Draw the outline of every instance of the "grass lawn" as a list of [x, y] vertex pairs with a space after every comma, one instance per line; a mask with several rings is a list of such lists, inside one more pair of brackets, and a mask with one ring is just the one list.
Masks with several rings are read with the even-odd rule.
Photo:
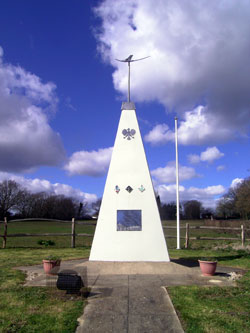
[[[25, 222], [24, 221], [20, 222], [8, 222], [8, 234], [29, 233], [35, 234], [44, 233], [71, 233], [71, 222], [67, 223], [63, 223], [51, 221], [29, 221]], [[56, 243], [55, 247], [60, 248], [71, 247], [71, 236], [33, 236], [31, 237], [9, 237], [7, 240], [7, 248], [16, 247], [38, 247], [43, 248], [43, 245], [38, 245], [38, 241], [42, 239], [45, 240], [52, 240]], [[76, 224], [76, 233], [85, 233], [93, 235], [95, 230], [95, 226], [88, 226], [80, 224]], [[76, 239], [76, 247], [90, 246], [92, 242], [92, 237], [77, 236]], [[3, 224], [0, 224], [0, 234], [4, 233], [3, 232]], [[86, 223], [93, 222], [94, 221], [86, 221]]]
[[0, 333], [21, 332], [25, 333], [34, 332], [64, 332], [66, 333], [75, 332], [77, 324], [77, 318], [82, 314], [84, 305], [86, 304], [86, 300], [78, 295], [73, 297], [66, 295], [64, 291], [59, 291], [54, 288], [40, 287], [24, 287], [25, 274], [23, 272], [13, 269], [13, 267], [24, 265], [40, 264], [42, 259], [49, 254], [57, 255], [64, 259], [85, 258], [89, 256], [90, 247], [86, 248], [79, 248], [73, 249], [67, 248], [63, 249], [59, 248], [55, 249], [39, 249], [20, 248], [0, 249]]
[[[24, 273], [13, 269], [13, 267], [25, 265], [39, 264], [44, 257], [50, 254], [59, 256], [64, 260], [68, 259], [85, 258], [89, 256], [92, 237], [76, 237], [76, 249], [69, 248], [71, 240], [68, 236], [58, 237], [44, 236], [32, 237], [8, 238], [6, 250], [0, 249], [0, 332], [63, 332], [67, 333], [75, 332], [78, 317], [82, 314], [86, 300], [80, 297], [70, 298], [65, 296], [65, 292], [58, 291], [54, 288], [40, 287], [22, 287], [26, 277]], [[250, 332], [250, 270], [237, 284], [237, 288], [209, 287], [199, 287], [193, 286], [168, 288], [169, 293], [183, 325], [185, 332]], [[203, 241], [195, 240], [190, 242], [190, 249], [176, 250], [176, 239], [167, 239], [168, 246], [171, 258], [198, 259], [202, 257], [216, 257], [221, 265], [250, 269], [250, 254], [245, 251], [237, 251], [231, 248], [223, 249], [214, 248], [225, 244], [230, 244], [230, 241]], [[34, 233], [71, 232], [71, 225], [62, 223], [45, 221], [37, 223], [38, 222], [18, 222], [8, 223], [8, 233]], [[191, 230], [193, 236], [198, 235], [216, 237], [225, 235], [214, 230]], [[76, 233], [94, 233], [95, 226], [76, 225]], [[36, 243], [41, 239], [53, 240], [56, 245], [46, 248]], [[176, 230], [166, 229], [165, 233], [169, 235], [176, 235]], [[175, 225], [175, 221], [164, 221], [163, 225]], [[202, 221], [187, 221], [192, 225], [200, 225]], [[3, 225], [0, 225], [0, 234], [2, 234]], [[183, 236], [186, 230], [181, 230]], [[184, 226], [186, 221], [182, 222]]]
[[[215, 238], [219, 237], [228, 238], [237, 238], [241, 241], [241, 231], [237, 231], [204, 229], [191, 229], [190, 227], [189, 234], [190, 237], [208, 237]], [[220, 240], [190, 240], [189, 245], [191, 249], [211, 248], [211, 246], [216, 246], [221, 245], [222, 241]], [[181, 220], [180, 225], [181, 227], [186, 227], [186, 223], [189, 223], [189, 226], [204, 226], [204, 220]], [[172, 220], [162, 220], [163, 226], [167, 226], [176, 227], [176, 221]], [[167, 238], [168, 248], [176, 248], [176, 239], [171, 238]], [[176, 229], [165, 229], [164, 227], [164, 232], [166, 236], [176, 236]], [[186, 230], [183, 228], [180, 232], [181, 237], [185, 237]], [[184, 239], [179, 240], [182, 248], [186, 244]], [[231, 243], [230, 239], [223, 241], [224, 244]], [[247, 238], [250, 238], [249, 232], [246, 233]], [[239, 229], [241, 224], [241, 222], [239, 219]]]
[[[187, 286], [169, 287], [168, 291], [183, 326], [185, 332], [193, 332], [197, 333], [202, 332], [220, 333], [227, 332], [250, 332], [250, 270], [237, 283], [237, 287], [209, 287]], [[171, 258], [176, 258], [197, 259], [201, 257], [216, 257], [220, 264], [223, 265], [237, 268], [250, 269], [250, 252], [241, 251], [237, 251], [231, 249], [223, 251], [203, 250], [170, 250], [170, 254]]]
[[[71, 233], [71, 222], [67, 223], [63, 223], [51, 221], [29, 221], [23, 222], [8, 222], [8, 234], [25, 233]], [[16, 247], [38, 247], [43, 248], [43, 245], [38, 245], [38, 241], [42, 239], [45, 240], [52, 240], [56, 243], [55, 247], [60, 248], [71, 247], [71, 236], [33, 236], [31, 237], [9, 237], [7, 240], [7, 248]], [[227, 232], [215, 230], [202, 229], [190, 229], [190, 237], [197, 237], [201, 236], [206, 237], [226, 237], [224, 238], [237, 237], [240, 241], [240, 232], [237, 231]], [[221, 244], [222, 240], [190, 240], [190, 249], [211, 248], [211, 245], [216, 246]], [[81, 224], [76, 224], [76, 233], [86, 233], [94, 236], [95, 226], [88, 226]], [[91, 245], [93, 237], [77, 236], [76, 239], [76, 247], [89, 246]], [[185, 226], [188, 221], [190, 226], [197, 226], [204, 225], [204, 220], [183, 220], [179, 222], [181, 226]], [[176, 248], [176, 239], [171, 238], [167, 238], [168, 249]], [[172, 236], [176, 236], [176, 229], [164, 229], [165, 235]], [[176, 221], [171, 220], [167, 221], [163, 221], [163, 226], [171, 226], [176, 227]], [[3, 234], [3, 223], [0, 223], [0, 234]], [[181, 229], [181, 237], [185, 237], [185, 229]], [[185, 240], [181, 239], [181, 246], [184, 247]], [[95, 221], [91, 220], [84, 222], [88, 223], [94, 223]], [[230, 241], [223, 241], [224, 244], [232, 242]], [[241, 223], [239, 220], [239, 228]], [[249, 234], [246, 235], [250, 238]]]

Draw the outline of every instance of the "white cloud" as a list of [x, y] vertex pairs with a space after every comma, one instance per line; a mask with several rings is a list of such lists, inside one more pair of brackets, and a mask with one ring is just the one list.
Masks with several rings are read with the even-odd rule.
[[208, 147], [205, 151], [201, 153], [200, 158], [201, 161], [206, 162], [212, 163], [215, 160], [220, 158], [224, 156], [224, 153], [221, 153], [218, 149], [218, 148], [214, 146], [215, 147]]
[[0, 115], [1, 119], [0, 126], [0, 170], [5, 171], [13, 171], [17, 172], [24, 171], [43, 165], [56, 165], [62, 162], [64, 158], [64, 149], [59, 134], [53, 131], [48, 122], [48, 118], [47, 114], [54, 111], [57, 103], [57, 98], [55, 92], [56, 86], [52, 83], [42, 83], [39, 77], [26, 71], [19, 66], [15, 66], [4, 63], [2, 57], [3, 51], [0, 47]]
[[167, 124], [157, 124], [147, 135], [146, 134], [144, 138], [146, 142], [149, 142], [154, 145], [158, 145], [167, 143], [169, 141], [173, 141], [174, 139], [174, 134], [173, 132], [169, 130], [169, 128]]
[[92, 176], [96, 177], [104, 175], [108, 169], [111, 157], [113, 148], [109, 147], [110, 148], [99, 149], [96, 151], [81, 151], [73, 153], [68, 162], [64, 168], [71, 176], [76, 174]]
[[56, 183], [52, 183], [47, 180], [35, 178], [36, 179], [27, 178], [13, 174], [5, 172], [0, 172], [0, 182], [4, 180], [13, 180], [15, 181], [32, 193], [45, 192], [58, 195], [62, 195], [75, 198], [78, 200], [89, 203], [95, 202], [97, 200], [97, 196], [94, 194], [86, 193], [80, 190], [81, 189], [76, 189], [66, 184]]
[[[184, 120], [179, 121], [178, 134], [178, 143], [184, 145], [198, 145], [210, 143], [224, 142], [232, 138], [232, 134], [233, 128], [228, 125], [224, 126], [222, 121], [221, 123], [217, 116], [214, 116], [207, 113], [207, 108], [202, 106], [198, 106], [192, 111], [185, 112], [183, 116]], [[158, 124], [145, 136], [145, 140], [150, 143], [154, 145], [158, 145], [167, 143], [169, 141], [174, 142], [175, 138], [174, 130], [169, 129], [168, 125], [164, 124]]]
[[244, 179], [242, 178], [237, 178], [233, 179], [231, 184], [230, 187], [234, 188], [238, 186]]
[[227, 140], [232, 138], [232, 128], [227, 124], [224, 125], [216, 115], [209, 114], [207, 108], [202, 106], [198, 106], [192, 111], [185, 112], [184, 116], [184, 120], [180, 121], [180, 124], [178, 130], [178, 143], [185, 145], [189, 145], [191, 144], [196, 145], [210, 143], [223, 142]]
[[[164, 168], [160, 167], [156, 169], [151, 171], [152, 176], [154, 177], [156, 182], [169, 183], [175, 182], [176, 178], [176, 169], [175, 162], [169, 162]], [[191, 179], [199, 176], [200, 175], [196, 174], [195, 169], [191, 167], [188, 167], [179, 165], [179, 180], [181, 181]]]
[[[194, 154], [189, 154], [188, 156], [189, 162], [195, 164], [201, 162], [199, 161], [211, 163], [220, 158], [224, 156], [224, 153], [221, 153], [218, 148], [214, 146], [215, 147], [208, 147], [203, 153], [202, 151], [200, 155]], [[223, 170], [224, 168], [224, 166], [219, 166], [221, 167], [217, 167], [217, 170]]]
[[2, 79], [5, 85], [5, 89], [12, 93], [19, 95], [23, 95], [27, 97], [35, 102], [39, 102], [41, 101], [49, 103], [53, 103], [57, 102], [56, 95], [55, 97], [54, 91], [56, 88], [55, 84], [51, 82], [45, 84], [41, 82], [41, 79], [37, 76], [24, 70], [21, 66], [15, 66], [8, 64], [2, 65], [1, 71]]
[[[224, 156], [224, 153], [221, 153], [217, 147], [209, 147], [199, 155], [193, 154], [188, 155], [188, 158], [189, 162], [194, 164], [197, 163], [202, 162], [206, 162], [211, 163], [220, 158]], [[220, 167], [221, 168], [217, 167], [217, 170], [223, 170], [224, 168], [224, 166], [220, 166]]]
[[216, 167], [217, 171], [221, 171], [225, 170], [226, 166], [225, 168], [225, 165], [219, 165], [218, 167], [217, 165], [217, 169]]
[[[122, 59], [133, 53], [136, 59], [150, 54], [151, 58], [132, 64], [131, 80], [131, 90], [132, 100], [139, 101], [158, 101], [165, 106], [167, 110], [175, 110], [184, 121], [180, 128], [180, 140], [186, 144], [208, 144], [209, 140], [211, 144], [232, 139], [235, 135], [245, 135], [249, 129], [250, 117], [250, 101], [249, 97], [250, 75], [249, 57], [250, 45], [246, 36], [250, 35], [250, 3], [246, 1], [227, 0], [222, 2], [198, 0], [180, 1], [170, 0], [158, 1], [156, 6], [154, 0], [104, 0], [99, 5], [95, 13], [101, 18], [101, 27], [96, 35], [99, 42], [99, 49], [104, 59], [114, 67], [113, 80], [116, 90], [125, 95], [127, 91], [127, 67], [122, 63], [116, 62], [116, 58]], [[197, 112], [196, 106], [200, 104], [206, 107], [203, 113], [196, 120]], [[183, 114], [189, 110], [194, 110], [189, 113]]]
[[197, 199], [199, 195], [201, 195], [205, 194], [210, 196], [219, 195], [223, 193], [224, 193], [225, 189], [224, 186], [220, 185], [215, 185], [217, 186], [209, 186], [205, 188], [199, 189], [201, 188], [191, 187], [188, 190], [188, 192], [191, 194], [193, 194], [197, 196]]
[[193, 164], [196, 164], [200, 162], [200, 156], [196, 154], [189, 154], [188, 157], [189, 162]]
[[[192, 187], [186, 188], [183, 186], [179, 186], [180, 201], [195, 200], [201, 201], [204, 207], [210, 207], [215, 208], [216, 202], [216, 197], [225, 193], [226, 189], [221, 185], [216, 185], [214, 186], [210, 186], [203, 188]], [[170, 202], [176, 200], [176, 187], [174, 184], [166, 185], [162, 184], [157, 187], [157, 191], [160, 196], [162, 202]]]

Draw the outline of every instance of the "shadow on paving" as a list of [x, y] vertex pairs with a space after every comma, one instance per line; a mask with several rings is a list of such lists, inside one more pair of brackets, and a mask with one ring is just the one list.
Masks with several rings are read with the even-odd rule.
[[198, 267], [199, 265], [198, 260], [193, 259], [189, 260], [191, 259], [182, 258], [178, 258], [180, 259], [171, 259], [171, 262], [173, 262], [179, 265], [191, 268], [194, 267]]
[[[216, 275], [211, 277], [202, 277], [197, 260], [189, 260], [182, 258], [173, 260], [169, 263], [147, 263], [143, 262], [129, 263], [103, 262], [92, 262], [81, 260], [62, 261], [61, 265], [61, 269], [72, 269], [80, 275], [86, 287], [91, 287], [88, 299], [88, 303], [84, 310], [83, 315], [78, 319], [79, 325], [77, 329], [77, 333], [99, 332], [103, 333], [116, 332], [122, 333], [147, 332], [154, 333], [166, 332], [179, 333], [183, 331], [177, 315], [167, 291], [165, 287], [172, 286], [194, 285], [205, 286], [217, 285], [220, 286], [235, 286], [235, 282], [228, 279], [228, 273], [238, 269], [228, 267], [218, 266]], [[55, 286], [56, 282], [57, 276], [51, 277], [46, 276], [43, 272], [42, 264], [33, 266], [21, 267], [18, 268], [27, 272], [26, 286]]]

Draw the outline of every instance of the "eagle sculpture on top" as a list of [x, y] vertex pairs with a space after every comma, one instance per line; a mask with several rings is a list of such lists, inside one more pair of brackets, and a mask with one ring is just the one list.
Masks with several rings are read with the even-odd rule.
[[128, 63], [128, 102], [130, 102], [130, 63], [133, 62], [142, 60], [147, 58], [149, 57], [151, 56], [149, 56], [142, 58], [132, 60], [133, 55], [130, 55], [130, 56], [123, 60], [118, 59], [114, 59], [120, 62], [124, 62]]
[[123, 60], [115, 59], [116, 60], [122, 62], [128, 62], [128, 63], [142, 60], [147, 58], [151, 56], [148, 56], [146, 57], [133, 60], [132, 59], [133, 55], [130, 55], [129, 57]]

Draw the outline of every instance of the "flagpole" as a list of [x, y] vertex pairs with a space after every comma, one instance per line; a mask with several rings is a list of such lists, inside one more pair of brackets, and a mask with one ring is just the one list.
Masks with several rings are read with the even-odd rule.
[[130, 62], [128, 62], [128, 102], [130, 102]]
[[178, 155], [178, 136], [177, 123], [178, 119], [179, 118], [175, 117], [175, 139], [176, 157], [176, 210], [177, 228], [177, 249], [180, 249], [180, 221], [179, 204], [179, 174]]

